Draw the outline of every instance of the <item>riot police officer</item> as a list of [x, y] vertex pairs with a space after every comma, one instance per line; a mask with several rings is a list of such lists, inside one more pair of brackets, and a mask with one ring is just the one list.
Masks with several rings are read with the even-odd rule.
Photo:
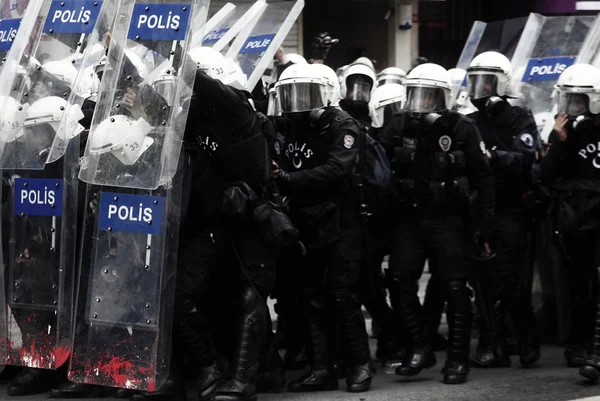
[[496, 367], [509, 366], [511, 362], [507, 350], [504, 334], [504, 310], [509, 312], [519, 332], [520, 342], [520, 361], [523, 366], [530, 366], [540, 358], [540, 339], [536, 329], [535, 318], [527, 286], [521, 277], [526, 266], [526, 207], [523, 196], [531, 187], [531, 168], [535, 161], [539, 135], [535, 121], [529, 110], [510, 105], [507, 101], [510, 91], [512, 66], [508, 58], [498, 52], [485, 52], [474, 58], [468, 70], [468, 91], [471, 102], [479, 110], [468, 115], [477, 125], [485, 144], [487, 155], [495, 175], [496, 205], [492, 246], [497, 256], [477, 269], [484, 289], [479, 293], [486, 298], [477, 300], [481, 310], [485, 310], [479, 345], [473, 360], [476, 365], [482, 367]]
[[394, 117], [383, 134], [382, 141], [389, 153], [397, 179], [398, 205], [400, 220], [397, 224], [392, 252], [389, 263], [393, 280], [390, 284], [392, 307], [400, 315], [412, 341], [412, 347], [395, 373], [402, 376], [413, 376], [436, 364], [435, 355], [424, 337], [420, 319], [420, 305], [418, 297], [418, 283], [427, 257], [435, 260], [448, 303], [449, 343], [446, 363], [443, 370], [445, 384], [460, 384], [465, 382], [469, 370], [468, 361], [471, 321], [471, 307], [466, 283], [467, 279], [466, 227], [469, 203], [476, 190], [481, 206], [483, 237], [487, 239], [489, 234], [489, 223], [493, 215], [494, 201], [493, 177], [489, 164], [482, 149], [483, 145], [478, 130], [472, 121], [448, 109], [451, 84], [448, 72], [439, 65], [427, 63], [416, 67], [408, 74], [406, 82], [407, 96], [406, 110]]
[[340, 107], [345, 111], [362, 124], [367, 127], [371, 125], [369, 113], [369, 102], [371, 98], [371, 93], [376, 83], [376, 77], [373, 69], [363, 64], [355, 64], [349, 66], [344, 72], [341, 82], [341, 96]]
[[568, 260], [567, 275], [570, 292], [572, 315], [580, 319], [585, 319], [593, 323], [593, 333], [589, 330], [587, 322], [577, 321], [573, 330], [578, 331], [576, 339], [580, 348], [591, 341], [585, 362], [578, 372], [590, 381], [598, 381], [600, 377], [600, 319], [597, 311], [600, 306], [600, 222], [600, 163], [598, 163], [598, 135], [600, 131], [600, 70], [587, 64], [577, 64], [566, 69], [559, 78], [556, 87], [558, 93], [557, 102], [559, 113], [549, 139], [551, 143], [547, 156], [541, 163], [540, 174], [541, 181], [549, 185], [553, 197], [551, 209], [555, 218], [555, 229], [560, 246]]
[[289, 384], [289, 390], [295, 392], [333, 390], [338, 389], [338, 379], [333, 370], [328, 344], [336, 326], [340, 329], [341, 343], [345, 350], [349, 371], [346, 381], [348, 392], [366, 392], [371, 386], [370, 355], [364, 320], [360, 306], [351, 290], [357, 284], [362, 253], [362, 240], [355, 197], [352, 192], [351, 177], [357, 154], [358, 125], [352, 118], [334, 107], [339, 99], [339, 86], [335, 73], [329, 67], [319, 64], [290, 66], [282, 75], [276, 87], [284, 116], [292, 121], [291, 130], [285, 133], [286, 141], [281, 166], [276, 166], [274, 173], [281, 185], [281, 190], [291, 199], [290, 214], [301, 234], [301, 238], [307, 249], [306, 258], [295, 258], [296, 263], [288, 268], [297, 270], [303, 292], [304, 309], [308, 319], [310, 344], [312, 352], [311, 371]]

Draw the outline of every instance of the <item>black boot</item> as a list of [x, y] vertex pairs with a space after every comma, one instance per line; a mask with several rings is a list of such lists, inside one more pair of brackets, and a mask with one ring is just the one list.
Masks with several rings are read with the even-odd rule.
[[211, 400], [217, 387], [223, 379], [223, 375], [221, 370], [216, 363], [209, 366], [201, 368], [200, 373], [198, 377], [196, 382], [197, 386], [198, 397], [199, 401], [207, 401]]
[[327, 339], [326, 335], [327, 329], [330, 326], [324, 311], [324, 301], [318, 298], [315, 293], [310, 293], [307, 297], [309, 300], [306, 305], [307, 311], [310, 344], [311, 360], [311, 370], [298, 379], [289, 383], [288, 388], [289, 392], [309, 392], [338, 390], [338, 379], [334, 372], [329, 356]]
[[284, 365], [286, 370], [292, 370], [290, 371], [299, 370], [303, 370], [309, 363], [308, 351], [306, 346], [302, 346], [301, 348], [297, 349], [287, 349], [284, 358]]
[[478, 323], [480, 334], [479, 342], [474, 355], [471, 359], [471, 362], [474, 366], [482, 368], [505, 368], [511, 366], [511, 360], [508, 352], [504, 334], [505, 310], [505, 303], [501, 301], [504, 297], [505, 286], [500, 283], [493, 280], [488, 280], [488, 285], [484, 291], [480, 291], [483, 298], [478, 300], [478, 308], [482, 311]]
[[360, 306], [348, 289], [340, 289], [334, 293], [334, 311], [339, 320], [343, 343], [348, 351], [349, 373], [346, 377], [347, 390], [350, 392], [361, 392], [368, 391], [371, 385], [372, 379], [371, 371], [369, 367], [370, 353], [367, 334], [363, 315]]
[[10, 396], [21, 396], [39, 394], [48, 392], [51, 388], [57, 384], [58, 375], [55, 371], [33, 368], [29, 368], [25, 367], [12, 380], [7, 388], [7, 394]]
[[419, 319], [419, 314], [420, 304], [417, 296], [418, 284], [414, 279], [407, 277], [399, 279], [394, 278], [390, 286], [392, 305], [394, 309], [402, 318], [405, 328], [412, 340], [412, 347], [406, 354], [401, 365], [396, 368], [396, 374], [402, 376], [416, 376], [424, 369], [432, 368], [437, 363], [435, 355], [430, 346], [425, 344]]
[[232, 364], [231, 379], [221, 383], [217, 387], [214, 394], [214, 401], [255, 401], [257, 397], [257, 390], [252, 381], [258, 370], [261, 351], [263, 347], [268, 325], [267, 321], [269, 314], [267, 306], [265, 302], [254, 288], [245, 287], [242, 294], [242, 314]]
[[254, 376], [253, 380], [258, 393], [279, 393], [285, 390], [286, 381], [284, 375], [284, 369], [283, 362], [276, 348], [274, 336], [272, 330], [267, 330], [267, 347], [259, 367], [259, 372]]
[[469, 369], [468, 363], [471, 333], [471, 306], [468, 291], [465, 282], [458, 280], [453, 280], [448, 283], [448, 307], [449, 335], [449, 346], [447, 354], [447, 360], [443, 372], [444, 377], [443, 380], [445, 384], [461, 384], [466, 382], [467, 376]]
[[[591, 348], [584, 365], [580, 367], [579, 372], [580, 375], [591, 381], [596, 382], [600, 379], [600, 289], [596, 288], [595, 290], [596, 302], [596, 309], [594, 325], [594, 333]], [[600, 281], [600, 266], [596, 268], [597, 274], [597, 280]]]
[[505, 301], [506, 305], [517, 327], [519, 333], [520, 347], [520, 362], [522, 366], [527, 367], [531, 366], [539, 360], [541, 353], [541, 338], [536, 326], [536, 318], [533, 312], [530, 299], [530, 295], [516, 277], [512, 277], [506, 282], [507, 294]]
[[197, 378], [197, 391], [201, 401], [211, 399], [217, 384], [223, 377], [217, 367], [215, 346], [214, 345], [209, 332], [199, 330], [197, 322], [201, 322], [206, 328], [208, 325], [208, 319], [200, 309], [195, 315], [190, 312], [195, 308], [192, 302], [177, 295], [176, 300], [175, 317], [173, 325], [173, 330], [176, 348], [181, 353], [186, 353], [190, 361], [190, 365], [194, 367], [194, 374]]
[[97, 398], [106, 396], [106, 388], [101, 386], [95, 386], [72, 382], [67, 380], [65, 380], [56, 387], [50, 390], [48, 393], [49, 398], [60, 398], [64, 399], [73, 398], [86, 398], [90, 397]]

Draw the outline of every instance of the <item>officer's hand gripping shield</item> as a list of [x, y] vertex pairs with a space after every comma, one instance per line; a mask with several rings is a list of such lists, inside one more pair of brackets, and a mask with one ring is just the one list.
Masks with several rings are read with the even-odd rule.
[[81, 67], [83, 61], [102, 56], [104, 50], [103, 39], [94, 31], [97, 24], [109, 24], [112, 17], [108, 6], [113, 0], [96, 1], [80, 0], [71, 1], [31, 0], [27, 8], [3, 69], [0, 73], [0, 97], [3, 101], [4, 122], [0, 127], [0, 161], [7, 207], [3, 208], [3, 231], [9, 235], [3, 242], [8, 275], [7, 298], [12, 316], [5, 327], [9, 346], [4, 356], [8, 364], [49, 369], [55, 369], [64, 364], [71, 352], [73, 294], [77, 241], [77, 200], [80, 120], [83, 116], [80, 106], [90, 81]]
[[[75, 318], [75, 336], [68, 378], [74, 382], [154, 392], [167, 382], [170, 367], [171, 333], [178, 241], [182, 163], [180, 155], [182, 139], [197, 66], [187, 58], [191, 34], [201, 29], [191, 21], [205, 23], [208, 7], [208, 0], [182, 1], [122, 0], [117, 12], [107, 59], [113, 65], [103, 78], [80, 176], [87, 183], [79, 284]], [[165, 78], [170, 78], [171, 90], [164, 90]], [[151, 63], [141, 61], [149, 54]], [[204, 15], [195, 20], [192, 15]]]
[[[531, 110], [534, 116], [552, 112], [552, 116], [556, 115], [554, 86], [563, 71], [575, 63], [586, 38], [591, 32], [597, 18], [593, 16], [575, 16], [547, 17], [535, 14], [535, 19], [529, 20], [519, 44], [511, 61], [513, 68], [513, 89], [519, 96], [518, 104]], [[547, 139], [554, 125], [554, 119], [550, 118], [540, 132], [542, 139]]]
[[451, 107], [468, 105], [467, 98], [467, 77], [466, 72], [472, 60], [478, 55], [487, 51], [496, 51], [501, 53], [510, 59], [515, 50], [527, 21], [527, 17], [498, 21], [487, 23], [476, 21], [473, 26], [465, 46], [457, 63], [456, 68], [465, 72], [464, 79], [460, 82], [453, 82], [450, 104]]
[[297, 0], [293, 2], [289, 1], [269, 3], [255, 23], [249, 25], [238, 35], [225, 56], [235, 61], [247, 78], [246, 89], [251, 92], [272, 62], [275, 54], [285, 39], [304, 7], [304, 0]]
[[218, 51], [225, 51], [231, 42], [241, 31], [245, 27], [249, 24], [254, 24], [266, 6], [265, 0], [260, 0], [253, 4], [241, 4], [236, 6], [229, 3], [209, 20], [204, 30], [195, 33], [192, 43], [191, 48], [202, 46], [208, 46]]

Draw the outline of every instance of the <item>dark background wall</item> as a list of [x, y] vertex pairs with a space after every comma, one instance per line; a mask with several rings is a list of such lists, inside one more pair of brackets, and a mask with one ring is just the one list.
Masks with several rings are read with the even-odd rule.
[[[335, 68], [348, 63], [363, 55], [367, 56], [377, 61], [376, 67], [380, 69], [388, 66], [388, 22], [383, 19], [393, 1], [377, 0], [306, 0], [303, 19], [304, 54], [309, 58], [312, 39], [319, 32], [328, 31], [341, 42], [332, 48], [327, 64]], [[419, 55], [448, 68], [453, 67], [460, 55], [474, 21], [479, 20], [488, 22], [526, 16], [535, 9], [536, 0], [448, 0], [446, 1], [421, 1], [419, 5]]]

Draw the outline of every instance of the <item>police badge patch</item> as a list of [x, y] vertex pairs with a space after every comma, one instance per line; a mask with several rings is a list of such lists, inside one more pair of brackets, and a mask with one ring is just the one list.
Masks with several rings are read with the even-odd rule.
[[277, 140], [274, 144], [274, 148], [276, 155], [280, 155], [280, 144]]
[[439, 144], [442, 150], [446, 152], [449, 151], [450, 147], [451, 147], [452, 141], [450, 137], [446, 135], [443, 135], [439, 140]]
[[525, 145], [529, 147], [533, 147], [534, 141], [534, 140], [531, 134], [526, 133], [522, 135], [520, 139]]
[[351, 149], [354, 143], [354, 138], [350, 135], [346, 135], [344, 138], [344, 147], [348, 148], [346, 149]]

